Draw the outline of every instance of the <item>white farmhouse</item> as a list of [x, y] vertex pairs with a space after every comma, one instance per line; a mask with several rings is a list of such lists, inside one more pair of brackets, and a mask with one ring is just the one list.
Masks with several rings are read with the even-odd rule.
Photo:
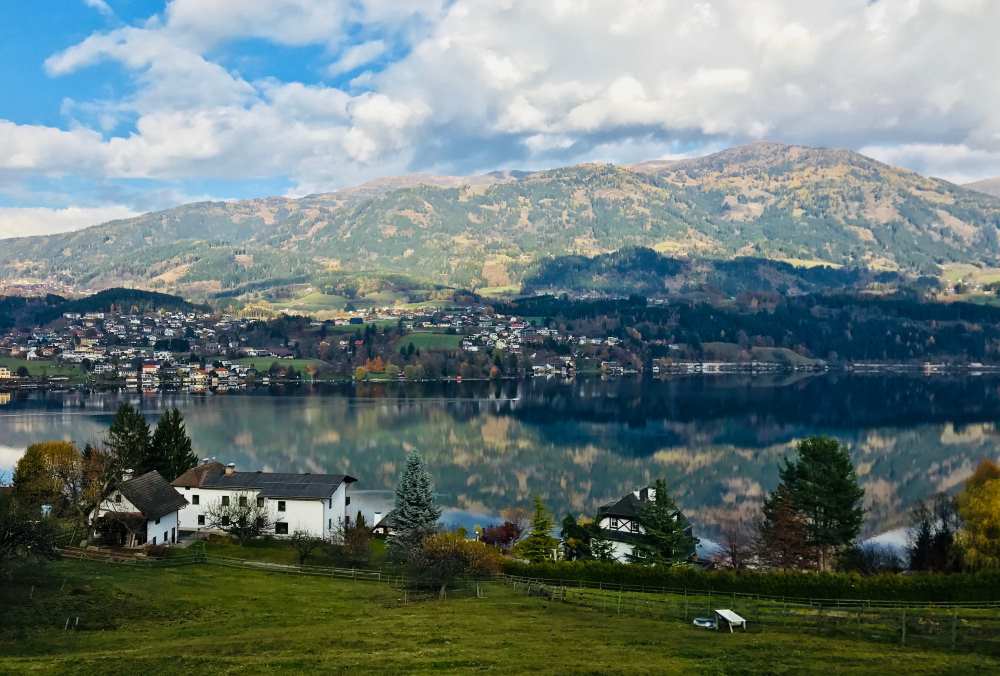
[[177, 543], [179, 514], [189, 503], [155, 470], [138, 477], [126, 480], [119, 484], [98, 509], [94, 523], [99, 532], [116, 539], [115, 544], [128, 546], [145, 545], [167, 545]]
[[[611, 542], [614, 559], [621, 562], [627, 562], [644, 530], [639, 520], [643, 505], [655, 500], [656, 489], [652, 487], [645, 487], [628, 494], [616, 502], [600, 507], [597, 516], [597, 523], [606, 539]], [[675, 520], [682, 516], [679, 511], [674, 517]], [[690, 525], [687, 532], [690, 536]], [[696, 553], [692, 549], [691, 556]]]
[[342, 527], [350, 523], [348, 486], [357, 480], [351, 476], [303, 473], [238, 472], [233, 464], [226, 465], [213, 461], [204, 461], [174, 480], [172, 484], [186, 499], [189, 504], [180, 514], [180, 529], [190, 531], [209, 530], [207, 512], [214, 503], [228, 504], [232, 500], [253, 499], [266, 506], [273, 524], [273, 534], [277, 536], [291, 535], [296, 531], [305, 531], [314, 536], [326, 539], [336, 536]]

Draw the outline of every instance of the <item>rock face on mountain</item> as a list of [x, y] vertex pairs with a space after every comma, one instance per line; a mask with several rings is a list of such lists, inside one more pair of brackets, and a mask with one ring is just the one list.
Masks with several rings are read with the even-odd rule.
[[501, 172], [473, 177], [409, 177], [378, 181], [355, 188], [297, 199], [267, 198], [225, 203], [196, 203], [61, 235], [5, 240], [0, 248], [0, 278], [57, 279], [86, 289], [125, 284], [201, 297], [250, 283], [304, 277], [340, 271], [395, 272], [466, 288], [499, 287], [517, 284], [545, 258], [570, 254], [593, 255], [641, 245], [665, 254], [720, 258], [741, 256], [816, 261], [886, 270], [933, 271], [938, 264], [956, 261], [995, 264], [1000, 257], [1000, 199], [890, 166], [849, 151], [757, 143], [695, 159], [624, 166], [589, 164], [536, 172]]

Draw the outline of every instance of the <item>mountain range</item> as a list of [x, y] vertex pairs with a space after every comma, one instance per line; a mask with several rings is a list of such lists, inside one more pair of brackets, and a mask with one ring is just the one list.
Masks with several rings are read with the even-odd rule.
[[350, 274], [394, 274], [468, 289], [517, 288], [546, 260], [565, 255], [594, 256], [629, 247], [646, 247], [673, 257], [724, 259], [746, 257], [935, 275], [941, 265], [960, 262], [991, 266], [1000, 262], [1000, 198], [885, 164], [851, 151], [756, 142], [695, 159], [646, 162], [632, 165], [586, 164], [534, 172], [498, 172], [470, 177], [416, 176], [384, 179], [337, 192], [296, 198], [272, 197], [239, 201], [195, 203], [63, 234], [4, 240], [0, 252], [0, 281], [52, 280], [82, 291], [122, 285], [179, 293], [189, 297], [238, 296], [241, 290]]

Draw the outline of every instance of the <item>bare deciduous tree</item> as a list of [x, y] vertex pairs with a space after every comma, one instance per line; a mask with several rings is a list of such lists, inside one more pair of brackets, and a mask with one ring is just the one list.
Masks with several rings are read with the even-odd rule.
[[231, 496], [225, 496], [212, 503], [205, 512], [206, 524], [211, 528], [221, 530], [237, 538], [242, 546], [255, 537], [259, 537], [272, 527], [272, 519], [263, 499], [259, 499], [252, 493], [242, 492]]

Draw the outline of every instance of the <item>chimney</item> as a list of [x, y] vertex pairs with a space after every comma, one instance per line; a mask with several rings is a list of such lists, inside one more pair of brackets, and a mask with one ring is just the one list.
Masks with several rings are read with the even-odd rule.
[[225, 468], [225, 475], [228, 476], [234, 474], [236, 467], [235, 463], [228, 463]]

